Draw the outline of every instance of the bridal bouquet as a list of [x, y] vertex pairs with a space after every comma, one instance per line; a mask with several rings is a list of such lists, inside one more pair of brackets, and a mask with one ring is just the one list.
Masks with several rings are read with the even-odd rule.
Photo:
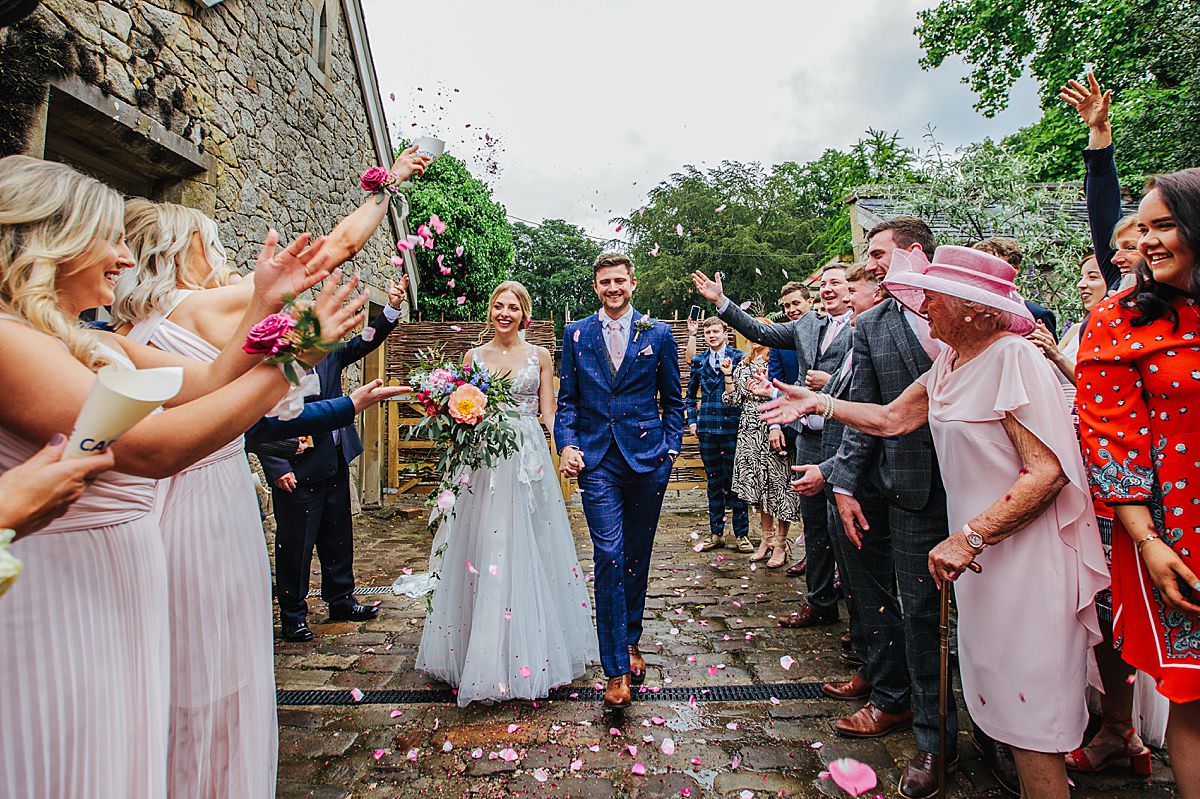
[[440, 475], [440, 482], [430, 501], [435, 507], [428, 523], [433, 533], [444, 516], [452, 516], [455, 502], [464, 489], [469, 489], [469, 472], [474, 469], [493, 466], [517, 451], [518, 434], [513, 422], [511, 379], [507, 374], [493, 375], [484, 369], [470, 365], [462, 366], [445, 358], [438, 350], [423, 350], [417, 354], [419, 366], [410, 373], [410, 380], [426, 416], [409, 430], [408, 438], [423, 437], [434, 443], [438, 459], [436, 468]]

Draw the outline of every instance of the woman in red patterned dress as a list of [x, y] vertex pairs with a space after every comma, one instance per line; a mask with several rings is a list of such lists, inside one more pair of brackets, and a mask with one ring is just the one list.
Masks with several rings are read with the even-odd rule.
[[1166, 738], [1181, 798], [1200, 798], [1200, 674], [1200, 496], [1200, 305], [1200, 261], [1200, 168], [1151, 178], [1138, 212], [1139, 246], [1153, 277], [1139, 279], [1136, 288], [1105, 302], [1092, 314], [1079, 353], [1077, 369], [1078, 405], [1083, 442], [1096, 497], [1113, 507], [1117, 523], [1113, 549], [1114, 635], [1126, 661], [1156, 678], [1159, 691], [1172, 702]]

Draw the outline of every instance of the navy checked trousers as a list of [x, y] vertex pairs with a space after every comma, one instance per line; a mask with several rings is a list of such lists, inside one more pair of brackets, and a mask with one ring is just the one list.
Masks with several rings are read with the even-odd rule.
[[732, 489], [735, 450], [737, 441], [736, 435], [709, 435], [702, 430], [698, 432], [699, 450], [706, 474], [710, 529], [712, 535], [723, 536], [726, 508], [732, 510], [732, 525], [735, 536], [744, 537], [749, 536], [749, 515], [748, 504], [734, 493]]

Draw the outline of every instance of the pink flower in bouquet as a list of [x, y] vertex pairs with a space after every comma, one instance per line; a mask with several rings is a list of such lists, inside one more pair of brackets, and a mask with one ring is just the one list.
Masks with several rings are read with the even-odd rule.
[[243, 345], [244, 352], [253, 355], [275, 356], [280, 352], [287, 349], [291, 343], [289, 335], [295, 328], [295, 322], [291, 316], [285, 313], [276, 313], [266, 317], [251, 328]]
[[452, 393], [448, 401], [448, 413], [457, 421], [464, 424], [475, 425], [483, 418], [487, 403], [486, 395], [476, 386], [467, 384], [458, 386]]
[[365, 191], [373, 193], [383, 191], [392, 182], [393, 177], [387, 169], [381, 166], [375, 166], [365, 171], [360, 178], [360, 184]]
[[429, 220], [429, 226], [435, 231], [437, 235], [443, 235], [447, 227], [446, 223], [441, 220], [435, 213]]

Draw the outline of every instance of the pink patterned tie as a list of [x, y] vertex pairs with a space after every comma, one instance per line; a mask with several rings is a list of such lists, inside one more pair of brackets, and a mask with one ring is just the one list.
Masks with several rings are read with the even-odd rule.
[[610, 320], [606, 322], [609, 355], [615, 370], [619, 370], [623, 361], [625, 344], [624, 338], [622, 335], [622, 326], [618, 321]]

